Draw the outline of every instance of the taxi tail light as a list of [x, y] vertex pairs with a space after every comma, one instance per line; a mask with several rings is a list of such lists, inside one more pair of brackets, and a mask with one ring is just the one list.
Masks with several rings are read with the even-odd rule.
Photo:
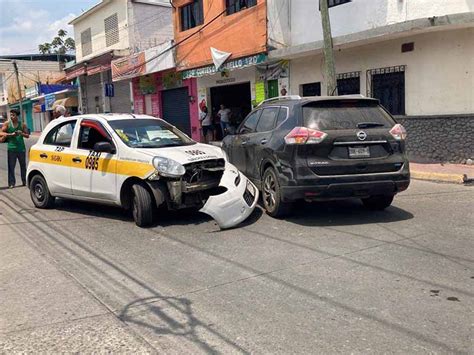
[[286, 144], [294, 145], [309, 144], [316, 144], [320, 143], [327, 137], [327, 133], [321, 131], [308, 128], [304, 127], [296, 127], [284, 137]]
[[390, 134], [397, 140], [405, 140], [407, 136], [407, 133], [405, 128], [400, 124], [396, 124], [390, 131]]

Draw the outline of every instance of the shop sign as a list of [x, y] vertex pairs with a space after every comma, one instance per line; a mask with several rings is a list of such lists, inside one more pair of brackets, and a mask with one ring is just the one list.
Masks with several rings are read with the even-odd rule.
[[181, 73], [177, 72], [168, 72], [170, 73], [163, 74], [162, 77], [162, 83], [163, 89], [170, 89], [182, 87], [182, 77]]
[[49, 94], [45, 96], [45, 109], [46, 111], [51, 110], [53, 109], [53, 105], [55, 101], [55, 95], [53, 94]]
[[117, 81], [131, 78], [145, 74], [145, 52], [140, 52], [140, 53], [126, 57], [114, 60], [111, 62], [112, 74], [112, 80]]
[[[264, 54], [259, 54], [253, 56], [232, 60], [226, 63], [221, 66], [220, 71], [229, 70], [229, 71], [233, 70], [247, 67], [252, 66], [263, 63], [268, 57]], [[215, 65], [210, 65], [205, 67], [183, 71], [182, 74], [183, 79], [186, 79], [196, 77], [200, 77], [208, 75], [212, 75], [218, 72], [216, 69]]]
[[232, 83], [236, 81], [236, 78], [226, 78], [224, 79], [216, 80], [216, 84], [221, 84]]
[[156, 93], [156, 84], [153, 75], [147, 75], [145, 76], [141, 76], [138, 81], [140, 93], [143, 95], [153, 94]]
[[36, 86], [30, 87], [25, 89], [25, 97], [27, 98], [31, 98], [39, 95], [38, 85], [34, 85]]
[[111, 65], [110, 64], [106, 64], [104, 65], [100, 65], [89, 67], [87, 69], [87, 75], [89, 76], [94, 75], [98, 73], [108, 71], [111, 67]]
[[114, 97], [114, 84], [107, 83], [109, 84], [105, 84], [105, 96], [108, 97]]
[[262, 81], [255, 83], [255, 103], [258, 104], [263, 101], [265, 100], [265, 83]]
[[263, 65], [257, 66], [257, 70], [259, 77], [258, 79], [264, 81], [272, 80], [276, 80], [289, 77], [289, 61], [283, 60], [278, 62], [270, 64]]
[[79, 68], [69, 72], [66, 72], [66, 78], [67, 80], [71, 80], [82, 75], [86, 74], [86, 68], [82, 66], [82, 67]]

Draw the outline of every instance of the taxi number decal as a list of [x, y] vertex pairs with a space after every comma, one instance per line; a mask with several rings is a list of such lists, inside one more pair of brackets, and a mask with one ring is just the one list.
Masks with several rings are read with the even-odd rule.
[[99, 161], [101, 154], [100, 152], [90, 151], [88, 156], [85, 160], [85, 168], [87, 169], [94, 170], [98, 170], [99, 165]]
[[56, 152], [61, 152], [65, 150], [65, 147], [57, 146], [55, 149]]
[[61, 156], [57, 155], [52, 155], [51, 158], [52, 161], [55, 162], [61, 162], [62, 160]]

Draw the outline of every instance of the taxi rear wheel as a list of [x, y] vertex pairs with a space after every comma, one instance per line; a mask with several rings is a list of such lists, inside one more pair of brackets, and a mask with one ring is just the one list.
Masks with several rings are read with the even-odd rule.
[[36, 207], [39, 208], [45, 209], [53, 207], [55, 199], [55, 197], [51, 195], [49, 189], [45, 180], [42, 175], [36, 175], [31, 179], [30, 186], [30, 195], [33, 202]]
[[137, 226], [141, 227], [145, 227], [151, 225], [153, 221], [153, 204], [150, 192], [141, 184], [134, 184], [132, 187], [132, 214], [135, 222]]

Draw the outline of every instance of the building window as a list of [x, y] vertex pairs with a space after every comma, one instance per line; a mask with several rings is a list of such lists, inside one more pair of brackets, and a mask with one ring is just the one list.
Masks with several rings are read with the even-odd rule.
[[320, 82], [317, 82], [313, 83], [309, 83], [301, 85], [301, 89], [300, 91], [303, 97], [304, 96], [321, 96], [321, 84]]
[[257, 5], [257, 0], [226, 0], [226, 3], [227, 15], [230, 15], [240, 11]]
[[360, 94], [360, 72], [351, 72], [347, 73], [337, 74], [337, 81], [338, 95], [345, 95]]
[[181, 30], [184, 31], [195, 27], [203, 24], [203, 0], [194, 0], [193, 2], [180, 8], [181, 26]]
[[88, 29], [82, 32], [81, 35], [81, 42], [82, 56], [84, 56], [88, 55], [92, 53], [92, 49], [91, 32], [91, 28], [88, 28]]
[[380, 101], [381, 105], [385, 107], [392, 115], [405, 115], [405, 65], [399, 66], [367, 70], [368, 96], [376, 98]]
[[328, 6], [329, 8], [332, 7], [344, 4], [353, 1], [351, 0], [328, 0]]
[[116, 13], [104, 20], [105, 31], [106, 41], [106, 46], [108, 47], [112, 45], [117, 44], [119, 41], [118, 14]]

